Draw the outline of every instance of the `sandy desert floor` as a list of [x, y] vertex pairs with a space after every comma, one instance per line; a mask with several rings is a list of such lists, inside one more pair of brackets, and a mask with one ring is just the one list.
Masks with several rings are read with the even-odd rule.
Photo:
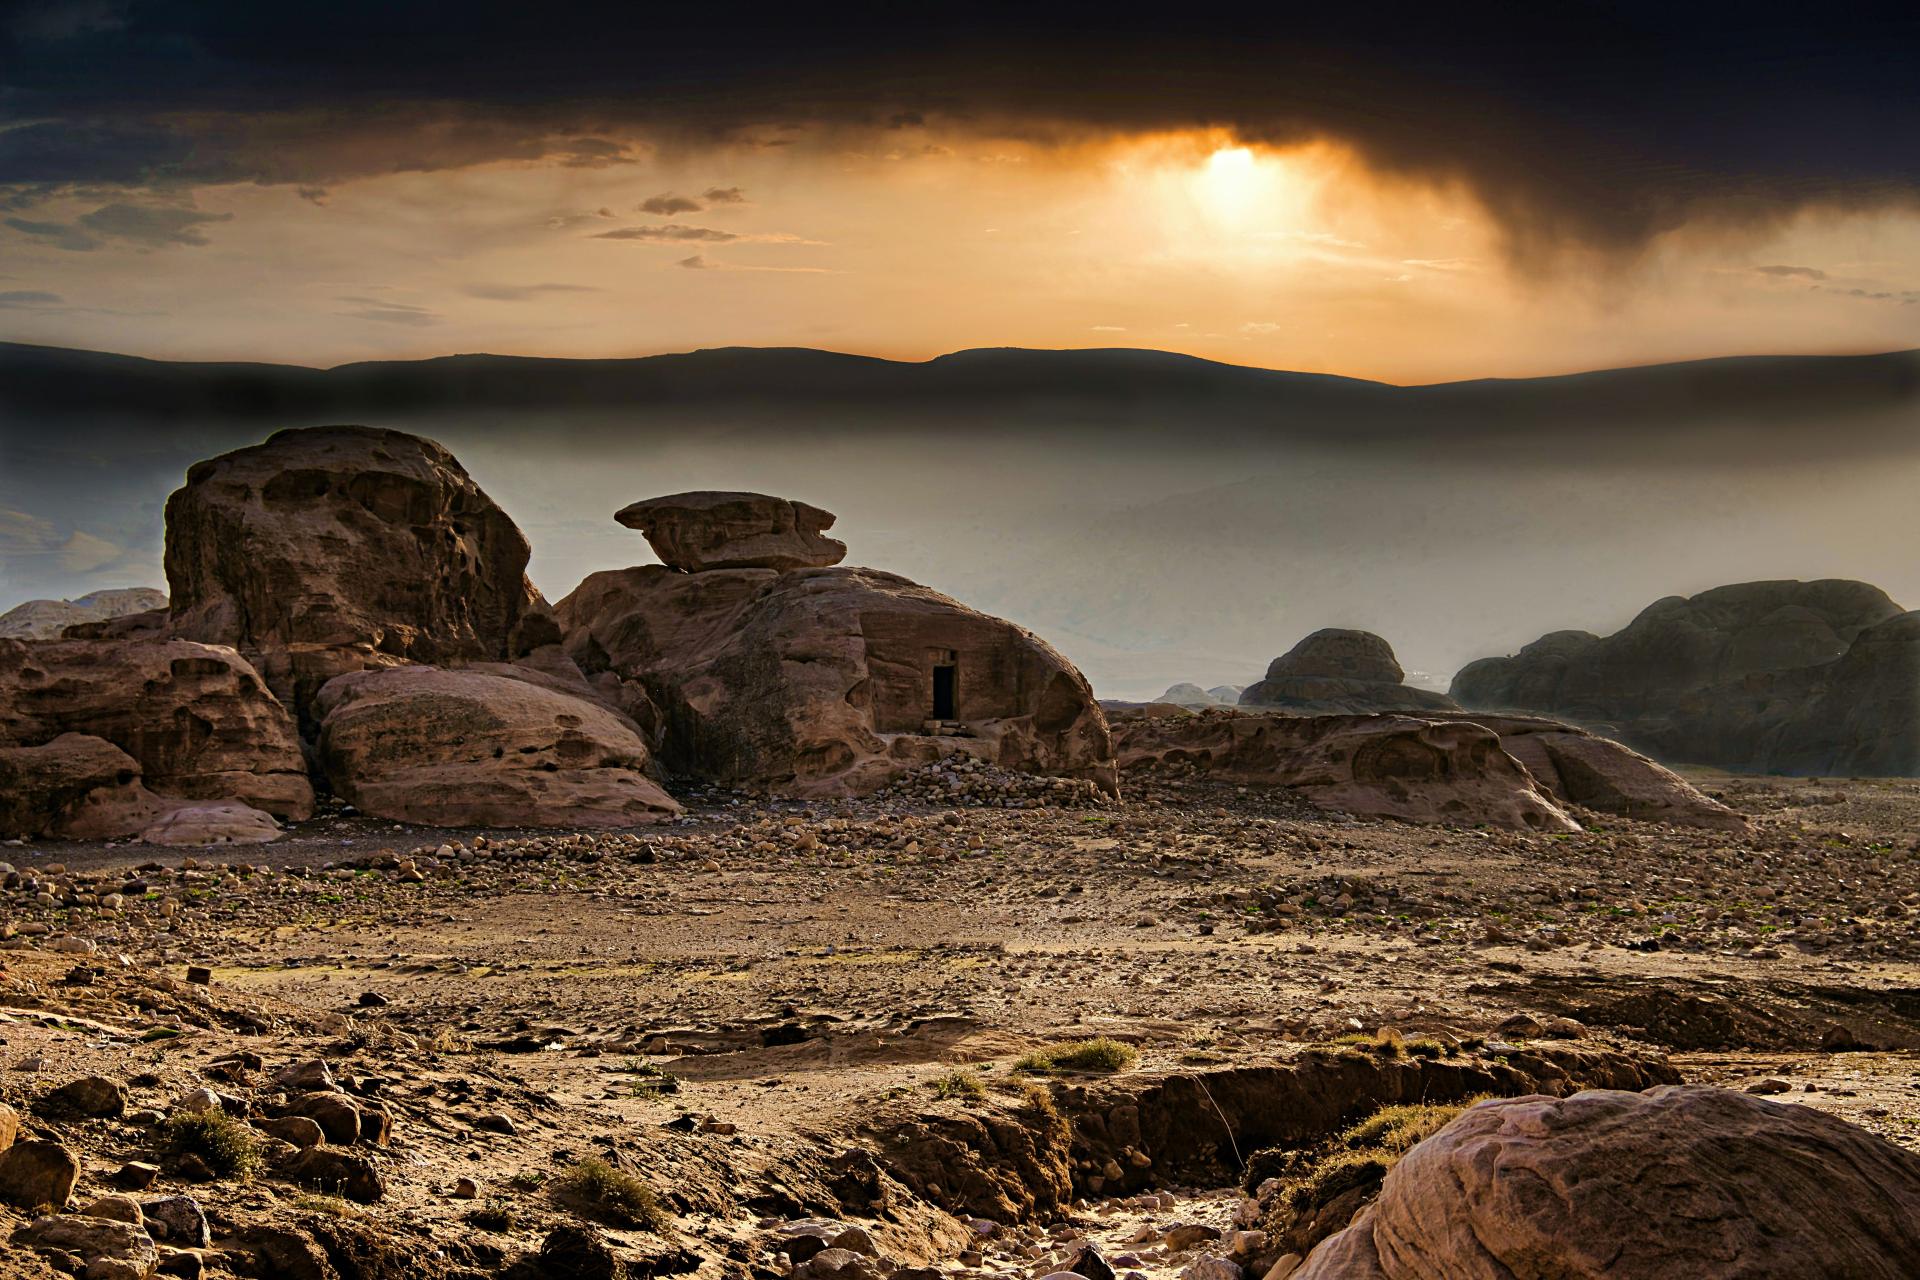
[[[1046, 1275], [1089, 1238], [1123, 1271], [1173, 1275], [1194, 1257], [1159, 1234], [1178, 1222], [1229, 1228], [1251, 1151], [1276, 1137], [1306, 1144], [1410, 1090], [1463, 1090], [1461, 1071], [1605, 1073], [1664, 1058], [1684, 1079], [1768, 1091], [1920, 1149], [1920, 782], [1694, 777], [1755, 822], [1751, 834], [1693, 831], [1589, 815], [1586, 833], [1551, 837], [1340, 819], [1258, 790], [1141, 774], [1116, 805], [1029, 808], [876, 801], [798, 804], [696, 794], [682, 823], [624, 833], [427, 832], [331, 811], [277, 844], [183, 858], [138, 845], [13, 845], [0, 910], [0, 1100], [83, 1157], [79, 1200], [106, 1191], [129, 1159], [162, 1166], [147, 1194], [186, 1190], [208, 1211], [214, 1244], [169, 1266], [260, 1274], [262, 1230], [298, 1226], [342, 1276], [489, 1275], [575, 1217], [554, 1181], [588, 1155], [639, 1173], [662, 1195], [670, 1222], [603, 1228], [636, 1273], [780, 1274], [779, 1233], [816, 1216], [860, 1222], [893, 1263], [965, 1274]], [[157, 1116], [200, 1085], [255, 1106], [278, 1068], [313, 1058], [393, 1123], [389, 1140], [365, 1149], [384, 1186], [377, 1203], [353, 1204], [274, 1173], [190, 1183], [156, 1146]], [[1034, 1049], [1100, 1036], [1134, 1047], [1139, 1058], [1116, 1075], [1038, 1075], [1015, 1068]], [[60, 1116], [40, 1101], [48, 1088], [90, 1073], [123, 1083], [127, 1113], [103, 1120]], [[1158, 1117], [1159, 1143], [1120, 1141], [1124, 1109]], [[36, 1256], [16, 1249], [0, 1274], [50, 1275]], [[1048, 1147], [1053, 1104], [1082, 1135]], [[1299, 1123], [1259, 1119], [1289, 1097]], [[20, 1223], [0, 1208], [0, 1240]]]

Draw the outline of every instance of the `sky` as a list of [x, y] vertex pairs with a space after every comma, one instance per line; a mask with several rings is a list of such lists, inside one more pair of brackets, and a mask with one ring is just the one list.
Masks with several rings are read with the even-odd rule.
[[1097, 6], [835, 7], [833, 13], [418, 3], [297, 5], [63, 0], [8, 6], [0, 30], [0, 339], [180, 358], [320, 364], [477, 351], [605, 358], [731, 345], [811, 346], [912, 360], [982, 346], [1159, 348], [1237, 363], [1414, 383], [1560, 372], [1725, 354], [1866, 352], [1920, 347], [1920, 21], [1896, 7], [1558, 5], [1536, 14], [1470, 6], [1374, 7], [1364, 15], [1282, 6], [1133, 17]]

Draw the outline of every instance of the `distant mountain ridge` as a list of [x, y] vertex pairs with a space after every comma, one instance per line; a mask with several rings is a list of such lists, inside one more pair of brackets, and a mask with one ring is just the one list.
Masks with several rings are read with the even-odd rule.
[[1808, 413], [1872, 412], [1920, 403], [1920, 351], [1840, 356], [1735, 357], [1523, 379], [1486, 379], [1405, 387], [1332, 375], [1267, 370], [1142, 349], [1035, 350], [1012, 348], [967, 350], [916, 363], [803, 348], [719, 348], [619, 360], [459, 354], [411, 361], [363, 362], [322, 369], [276, 364], [173, 362], [62, 348], [0, 342], [0, 410], [41, 415], [92, 414], [268, 420], [332, 413], [351, 418], [477, 408], [588, 409], [735, 405], [792, 410], [836, 406], [952, 412], [989, 404], [1067, 402], [1140, 410], [1174, 403], [1226, 425], [1308, 425], [1338, 421], [1340, 432], [1368, 434], [1459, 423], [1494, 431], [1536, 428], [1545, 420], [1655, 426], [1663, 422], [1737, 419], [1748, 426], [1802, 419]]

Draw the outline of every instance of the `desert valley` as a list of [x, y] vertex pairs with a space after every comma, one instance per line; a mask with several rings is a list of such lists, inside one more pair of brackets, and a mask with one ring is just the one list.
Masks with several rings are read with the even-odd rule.
[[[1185, 1277], [1360, 1276], [1385, 1232], [1465, 1275], [1511, 1248], [1626, 1258], [1691, 1274], [1901, 1275], [1919, 1253], [1920, 1129], [1920, 638], [1914, 618], [1865, 583], [1753, 583], [1659, 603], [1612, 638], [1561, 634], [1461, 671], [1451, 696], [1409, 686], [1388, 642], [1362, 631], [1316, 631], [1245, 688], [1178, 686], [1156, 703], [1105, 702], [1044, 639], [884, 570], [844, 567], [831, 512], [778, 496], [704, 491], [640, 500], [617, 512], [661, 563], [595, 574], [551, 606], [526, 582], [527, 539], [441, 445], [389, 429], [297, 429], [196, 465], [166, 504], [167, 596], [138, 591], [15, 610], [0, 660], [0, 830], [6, 841], [0, 1186], [9, 1275], [343, 1277], [712, 1275]], [[1486, 1144], [1549, 1175], [1606, 1188], [1548, 1218], [1494, 1192], [1461, 1201], [1456, 1236], [1423, 1227]], [[1713, 1231], [1674, 1227], [1676, 1196], [1722, 1203]], [[1622, 742], [1693, 764], [1669, 770]]]
[[1920, 1280], [1920, 15], [1911, 4], [860, 5], [664, 5], [445, 0], [12, 0], [0, 5], [0, 1280]]

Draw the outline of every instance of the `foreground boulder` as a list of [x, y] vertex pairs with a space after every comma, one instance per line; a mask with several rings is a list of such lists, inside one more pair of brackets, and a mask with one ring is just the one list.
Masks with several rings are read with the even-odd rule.
[[782, 571], [833, 566], [845, 558], [846, 545], [821, 533], [835, 523], [834, 514], [807, 504], [756, 493], [705, 491], [685, 493], [636, 502], [616, 513], [618, 523], [641, 531], [664, 565], [689, 572], [735, 568], [764, 568]]
[[1858, 581], [1750, 582], [1655, 602], [1621, 631], [1605, 638], [1582, 632], [1553, 632], [1510, 657], [1481, 659], [1460, 670], [1451, 690], [1458, 702], [1475, 709], [1535, 711], [1587, 723], [1661, 758], [1760, 772], [1897, 776], [1920, 776], [1920, 617], [1905, 613], [1879, 589]]
[[1192, 715], [1126, 716], [1115, 721], [1116, 754], [1123, 768], [1150, 765], [1191, 767], [1228, 780], [1292, 789], [1317, 805], [1354, 814], [1420, 822], [1468, 825], [1484, 823], [1522, 830], [1564, 832], [1581, 828], [1503, 747], [1498, 733], [1466, 720], [1443, 721], [1400, 715], [1294, 717], [1210, 711]]
[[171, 595], [171, 629], [179, 637], [234, 646], [255, 663], [277, 694], [303, 714], [319, 686], [334, 674], [383, 665], [496, 660], [557, 637], [525, 572], [530, 547], [518, 528], [440, 444], [398, 431], [341, 426], [281, 431], [264, 442], [196, 464], [166, 505], [166, 569]]
[[861, 794], [881, 787], [895, 776], [958, 751], [1015, 771], [1086, 778], [1110, 792], [1117, 783], [1106, 722], [1085, 679], [1066, 659], [1029, 632], [895, 575], [864, 568], [722, 569], [686, 574], [660, 565], [593, 574], [555, 608], [567, 631], [566, 652], [612, 697], [629, 688], [660, 709], [661, 759], [671, 773], [801, 795]]
[[145, 828], [165, 811], [165, 802], [141, 785], [139, 763], [104, 739], [70, 732], [38, 746], [0, 747], [0, 834], [25, 838], [116, 839]]
[[312, 812], [313, 796], [293, 721], [250, 666], [231, 649], [177, 640], [151, 641], [62, 640], [33, 642], [0, 641], [0, 746], [40, 746], [71, 733], [109, 742], [137, 762], [144, 787], [164, 798], [238, 802], [285, 818], [302, 820]]
[[1238, 699], [1239, 706], [1277, 708], [1304, 714], [1333, 714], [1457, 709], [1457, 704], [1448, 696], [1404, 684], [1404, 672], [1387, 641], [1371, 632], [1325, 628], [1310, 634], [1269, 666], [1264, 679], [1244, 688]]
[[404, 667], [338, 676], [315, 699], [320, 722], [319, 760], [335, 792], [368, 814], [397, 821], [446, 826], [545, 826], [612, 827], [657, 822], [679, 813], [679, 806], [645, 773], [650, 761], [647, 747], [631, 723], [600, 706], [530, 681], [484, 671]]
[[1716, 1280], [1842, 1276], [1870, 1280], [1911, 1277], [1920, 1254], [1920, 1157], [1822, 1112], [1705, 1087], [1667, 1086], [1640, 1093], [1589, 1091], [1563, 1099], [1535, 1096], [1474, 1106], [1407, 1153], [1387, 1175], [1375, 1204], [1312, 1252], [1293, 1280], [1424, 1280], [1428, 1277], [1506, 1277], [1512, 1280]]

